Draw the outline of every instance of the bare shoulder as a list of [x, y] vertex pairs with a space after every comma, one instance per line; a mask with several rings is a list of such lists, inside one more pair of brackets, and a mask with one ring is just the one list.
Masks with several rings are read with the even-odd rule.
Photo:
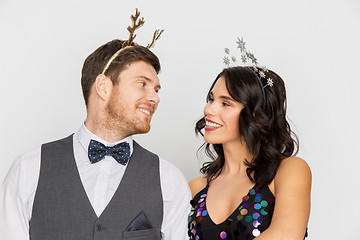
[[207, 182], [206, 176], [199, 176], [193, 179], [189, 182], [189, 186], [193, 197], [206, 186]]
[[275, 177], [274, 181], [275, 185], [275, 190], [284, 187], [293, 187], [297, 186], [301, 188], [310, 188], [311, 186], [312, 176], [311, 169], [304, 159], [297, 157], [294, 156], [283, 159], [281, 163]]
[[311, 170], [309, 166], [305, 160], [301, 158], [295, 156], [291, 156], [293, 157], [290, 157], [283, 159], [279, 167], [279, 168], [278, 172], [286, 173], [290, 175], [296, 173], [302, 175], [302, 174], [307, 175], [311, 175]]

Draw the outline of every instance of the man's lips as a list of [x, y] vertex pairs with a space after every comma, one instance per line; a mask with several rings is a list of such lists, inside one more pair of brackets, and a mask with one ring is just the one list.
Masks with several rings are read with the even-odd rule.
[[153, 111], [152, 108], [148, 107], [145, 107], [141, 106], [143, 107], [138, 107], [139, 111], [143, 113], [149, 117], [150, 117]]

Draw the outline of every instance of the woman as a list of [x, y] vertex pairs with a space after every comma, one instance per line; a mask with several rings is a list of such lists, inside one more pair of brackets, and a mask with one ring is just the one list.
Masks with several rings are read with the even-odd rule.
[[297, 151], [297, 138], [292, 138], [292, 132], [286, 118], [286, 94], [283, 80], [274, 71], [253, 67], [231, 67], [223, 70], [218, 76], [212, 85], [208, 94], [203, 118], [196, 123], [196, 132], [202, 134], [206, 143], [206, 153], [213, 161], [205, 163], [200, 171], [205, 175], [193, 179], [189, 184], [194, 198], [191, 202], [193, 207], [189, 217], [188, 232], [191, 239], [236, 239], [243, 240], [256, 238], [257, 240], [284, 239], [288, 240], [304, 238], [310, 211], [311, 170], [303, 159], [293, 156]]

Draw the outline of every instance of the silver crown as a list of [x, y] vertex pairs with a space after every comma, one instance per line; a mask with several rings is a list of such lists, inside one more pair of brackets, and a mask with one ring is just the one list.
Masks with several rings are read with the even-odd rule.
[[[254, 54], [247, 50], [245, 46], [246, 42], [241, 38], [237, 38], [237, 48], [239, 48], [241, 52], [241, 63], [245, 65], [250, 65], [254, 71], [260, 78], [265, 79], [266, 79], [266, 85], [263, 85], [262, 81], [259, 79], [260, 85], [261, 83], [262, 88], [266, 88], [268, 86], [272, 88], [274, 84], [273, 81], [270, 77], [266, 78], [266, 72], [268, 72], [268, 70], [265, 66], [261, 66], [259, 65], [257, 60], [254, 55]], [[225, 47], [224, 51], [226, 55], [225, 55], [223, 59], [223, 63], [228, 67], [229, 67], [233, 64], [237, 65], [237, 58], [234, 56], [230, 54], [230, 49]]]

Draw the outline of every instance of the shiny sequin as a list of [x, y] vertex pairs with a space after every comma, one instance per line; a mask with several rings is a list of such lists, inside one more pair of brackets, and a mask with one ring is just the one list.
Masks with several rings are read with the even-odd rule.
[[248, 209], [250, 205], [249, 203], [244, 203], [242, 207], [244, 209]]
[[[269, 188], [265, 191], [261, 190], [264, 188], [253, 187], [255, 188], [250, 189], [247, 195], [242, 198], [242, 201], [236, 212], [232, 213], [223, 223], [219, 224], [216, 233], [218, 239], [234, 240], [238, 239], [253, 239], [259, 236], [262, 232], [266, 230], [271, 221], [270, 213], [272, 216], [273, 208], [273, 204], [275, 200], [273, 196], [269, 196]], [[201, 240], [205, 237], [207, 239], [209, 238], [208, 231], [209, 227], [207, 224], [201, 225], [204, 223], [208, 223], [209, 219], [207, 210], [206, 210], [206, 198], [207, 194], [206, 193], [199, 196], [192, 201], [192, 209], [189, 215], [188, 233], [191, 240]]]
[[192, 230], [193, 226], [194, 228], [193, 224], [190, 223], [189, 226], [189, 230]]
[[262, 207], [267, 207], [268, 206], [268, 202], [266, 200], [262, 200], [260, 203]]
[[253, 221], [253, 225], [256, 229], [260, 224], [259, 221], [255, 220]]
[[260, 212], [261, 214], [266, 216], [268, 213], [268, 212], [263, 209], [262, 208]]
[[252, 232], [252, 234], [254, 237], [258, 237], [260, 235], [260, 231], [258, 229], [254, 229]]
[[242, 209], [240, 212], [241, 215], [247, 215], [248, 211], [247, 209]]
[[258, 219], [260, 216], [260, 214], [258, 213], [254, 213], [253, 216], [254, 219]]
[[258, 195], [257, 193], [254, 199], [255, 202], [260, 202], [262, 198], [262, 194], [258, 193]]

